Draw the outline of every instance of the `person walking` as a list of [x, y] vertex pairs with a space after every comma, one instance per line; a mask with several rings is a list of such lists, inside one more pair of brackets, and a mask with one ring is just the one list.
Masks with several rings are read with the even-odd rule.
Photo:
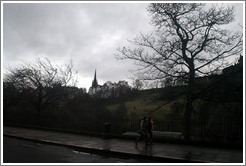
[[153, 118], [151, 117], [148, 118], [147, 127], [147, 132], [149, 136], [148, 139], [148, 144], [151, 145], [152, 145], [153, 141], [153, 133], [154, 125]]
[[137, 138], [135, 142], [136, 146], [138, 142], [138, 141], [143, 140], [144, 140], [146, 145], [147, 145], [147, 117], [143, 117], [143, 118], [140, 123], [140, 127], [138, 131], [139, 135], [140, 134]]

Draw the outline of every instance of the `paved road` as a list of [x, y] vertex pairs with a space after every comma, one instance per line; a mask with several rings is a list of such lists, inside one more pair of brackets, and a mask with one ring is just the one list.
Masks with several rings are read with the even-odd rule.
[[3, 138], [3, 163], [139, 163], [154, 162], [151, 161], [140, 159], [118, 158], [99, 155], [77, 151], [73, 149], [64, 147], [44, 144], [37, 143], [25, 140], [7, 137], [5, 135]]
[[[142, 159], [154, 161], [164, 163], [175, 163], [179, 162], [184, 163], [199, 163], [203, 162], [210, 163], [241, 163], [244, 165], [244, 153], [243, 149], [226, 149], [222, 148], [197, 146], [176, 144], [160, 143], [156, 143], [152, 146], [144, 146], [144, 142], [140, 143], [136, 147], [133, 140], [114, 139], [103, 139], [99, 137], [88, 136], [84, 135], [51, 131], [39, 130], [35, 129], [25, 128], [12, 127], [4, 126], [3, 131], [4, 136], [27, 139], [37, 143], [55, 145], [70, 148], [74, 148], [82, 151], [104, 156], [110, 154], [110, 158], [121, 158], [122, 156], [127, 157], [122, 161], [117, 159], [113, 161], [103, 161], [99, 158], [100, 161], [94, 160], [87, 162], [114, 162], [112, 163], [120, 162], [143, 162]], [[67, 161], [62, 160], [63, 155], [57, 157], [65, 162], [71, 162], [71, 160]], [[133, 161], [128, 158], [134, 158], [141, 159], [141, 161], [134, 160]], [[51, 148], [49, 148], [43, 153], [48, 153], [48, 155]], [[53, 155], [59, 155], [56, 151], [60, 150], [56, 150]], [[74, 159], [72, 162], [80, 162]], [[74, 157], [74, 155], [70, 155], [70, 157]], [[34, 144], [36, 146], [40, 144]], [[38, 149], [42, 149], [40, 146]], [[66, 156], [63, 158], [67, 158]], [[41, 162], [43, 161], [41, 158]], [[85, 162], [87, 161], [80, 161]]]

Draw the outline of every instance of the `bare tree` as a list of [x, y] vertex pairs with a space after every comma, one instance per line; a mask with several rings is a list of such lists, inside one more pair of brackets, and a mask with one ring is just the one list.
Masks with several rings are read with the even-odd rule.
[[141, 90], [143, 87], [143, 83], [138, 79], [137, 79], [133, 81], [133, 87], [138, 90]]
[[73, 78], [76, 73], [73, 73], [73, 66], [71, 62], [63, 67], [56, 67], [46, 58], [37, 58], [35, 62], [29, 63], [25, 63], [21, 65], [11, 68], [7, 68], [7, 72], [4, 77], [5, 84], [11, 84], [18, 92], [24, 96], [23, 98], [29, 102], [34, 105], [38, 113], [38, 114], [47, 106], [57, 100], [59, 96], [61, 91], [61, 87], [66, 86], [71, 82], [73, 82]]
[[238, 55], [242, 52], [242, 33], [234, 33], [224, 28], [228, 24], [234, 21], [234, 7], [226, 7], [213, 5], [209, 8], [205, 8], [205, 4], [195, 3], [167, 3], [163, 4], [159, 3], [153, 3], [148, 6], [148, 10], [152, 17], [152, 22], [157, 29], [152, 33], [147, 35], [141, 34], [129, 42], [133, 45], [127, 48], [125, 47], [116, 49], [120, 52], [116, 58], [123, 59], [133, 59], [138, 66], [136, 73], [140, 79], [147, 80], [162, 80], [170, 77], [174, 80], [183, 81], [188, 85], [186, 96], [186, 100], [184, 132], [186, 140], [190, 140], [191, 133], [191, 125], [192, 103], [194, 99], [194, 88], [195, 78], [201, 76], [208, 75], [217, 70], [226, 67], [232, 58]]

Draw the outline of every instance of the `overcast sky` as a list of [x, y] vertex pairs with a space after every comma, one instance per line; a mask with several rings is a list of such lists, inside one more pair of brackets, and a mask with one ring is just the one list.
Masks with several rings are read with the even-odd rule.
[[[121, 61], [115, 59], [116, 48], [128, 45], [127, 39], [132, 39], [140, 32], [145, 33], [150, 32], [153, 28], [150, 24], [150, 18], [146, 8], [148, 3], [74, 3], [70, 4], [66, 3], [37, 3], [33, 4], [25, 3], [5, 3], [3, 6], [3, 53], [2, 58], [4, 67], [16, 65], [25, 61], [31, 61], [38, 57], [46, 57], [54, 64], [58, 65], [68, 63], [69, 60], [73, 60], [74, 68], [78, 70], [78, 87], [84, 87], [88, 89], [91, 85], [93, 79], [95, 68], [97, 71], [97, 76], [99, 84], [103, 84], [107, 81], [117, 82], [120, 80], [127, 80], [130, 84], [131, 80], [127, 79], [131, 76], [130, 69], [135, 69], [131, 61]], [[243, 26], [243, 8], [242, 3], [238, 4], [230, 4], [236, 7], [235, 13], [236, 21], [230, 27], [235, 30], [239, 23]]]

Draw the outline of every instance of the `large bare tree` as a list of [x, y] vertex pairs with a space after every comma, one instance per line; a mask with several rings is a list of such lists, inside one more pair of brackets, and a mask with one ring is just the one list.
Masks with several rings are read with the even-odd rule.
[[141, 34], [132, 40], [130, 42], [132, 47], [125, 47], [116, 49], [120, 52], [116, 57], [120, 59], [133, 59], [138, 67], [136, 71], [137, 77], [146, 80], [161, 80], [171, 78], [175, 81], [184, 81], [188, 86], [186, 96], [186, 106], [184, 116], [185, 121], [184, 126], [184, 135], [186, 140], [190, 140], [191, 133], [191, 125], [192, 103], [194, 99], [194, 88], [195, 78], [201, 76], [208, 75], [217, 70], [225, 67], [237, 56], [242, 52], [242, 33], [229, 31], [231, 30], [226, 29], [226, 25], [234, 21], [234, 7], [225, 7], [221, 5], [211, 5], [209, 8], [207, 5], [199, 3], [153, 3], [148, 6], [148, 12], [151, 14], [152, 22], [156, 29], [150, 34]]
[[14, 88], [16, 92], [22, 94], [24, 100], [29, 102], [34, 105], [38, 113], [38, 114], [47, 106], [57, 100], [57, 99], [61, 93], [62, 87], [73, 84], [75, 82], [73, 77], [77, 74], [73, 72], [73, 66], [72, 61], [68, 64], [61, 66], [55, 66], [46, 58], [37, 58], [34, 62], [30, 63], [24, 63], [18, 66], [6, 68], [6, 72], [4, 76], [4, 81], [5, 85], [10, 85]]

